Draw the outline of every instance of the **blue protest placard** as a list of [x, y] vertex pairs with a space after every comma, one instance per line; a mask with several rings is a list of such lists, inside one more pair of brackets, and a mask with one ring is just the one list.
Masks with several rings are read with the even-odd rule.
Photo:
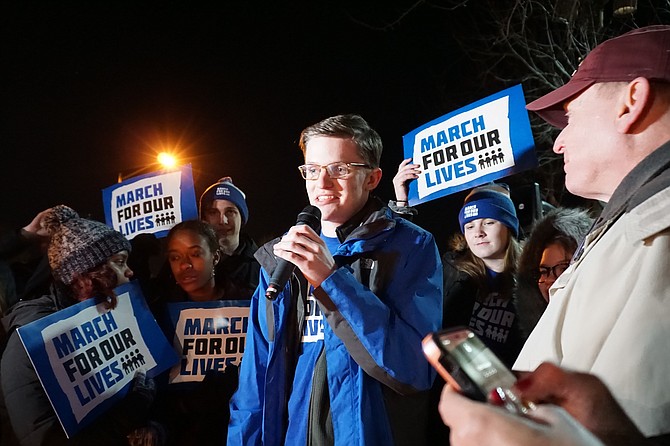
[[132, 281], [116, 288], [118, 303], [116, 309], [108, 310], [93, 299], [89, 299], [21, 327], [17, 331], [47, 395], [67, 436], [71, 436], [100, 416], [126, 395], [138, 370], [146, 371], [147, 376], [152, 377], [174, 364], [178, 359], [147, 306], [138, 284]]
[[403, 137], [404, 152], [405, 158], [412, 158], [414, 164], [419, 164], [422, 172], [418, 179], [409, 183], [409, 202], [412, 206], [464, 190], [538, 166], [534, 144], [524, 97], [521, 85], [516, 85], [436, 119], [414, 130]]
[[168, 316], [170, 324], [170, 330], [173, 334], [173, 346], [180, 358], [180, 362], [170, 370], [169, 381], [172, 384], [202, 381], [209, 370], [223, 371], [228, 364], [239, 365], [244, 352], [248, 322], [250, 300], [231, 300], [229, 301], [191, 302], [168, 303]]
[[182, 221], [198, 218], [198, 214], [191, 165], [181, 166], [178, 170], [154, 172], [131, 178], [102, 190], [104, 211], [107, 224], [131, 239], [140, 234], [153, 234], [157, 237], [164, 237], [173, 226]]

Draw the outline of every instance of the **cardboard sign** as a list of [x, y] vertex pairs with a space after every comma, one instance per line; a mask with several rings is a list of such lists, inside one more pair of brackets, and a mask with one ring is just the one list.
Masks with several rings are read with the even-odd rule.
[[179, 363], [171, 369], [169, 379], [170, 384], [202, 381], [209, 370], [223, 371], [228, 364], [239, 365], [244, 352], [248, 323], [250, 300], [235, 300], [234, 301], [184, 302], [168, 304], [168, 314], [170, 321], [170, 329], [174, 332], [173, 342], [174, 348], [181, 359]]
[[130, 240], [139, 234], [155, 234], [157, 238], [164, 237], [173, 226], [185, 220], [196, 219], [198, 215], [191, 166], [186, 165], [175, 171], [163, 172], [155, 172], [140, 176], [131, 178], [102, 190], [106, 223], [123, 234]]
[[403, 141], [405, 158], [412, 158], [414, 163], [420, 165], [422, 173], [418, 179], [409, 183], [409, 202], [412, 206], [467, 189], [538, 166], [534, 148], [534, 143], [521, 85], [517, 85], [438, 118], [405, 135]]
[[133, 282], [117, 287], [118, 305], [114, 310], [106, 310], [102, 304], [96, 305], [95, 299], [89, 299], [21, 327], [17, 331], [31, 361], [68, 438], [100, 416], [127, 394], [136, 372], [142, 369], [150, 378], [173, 365], [178, 359], [147, 306], [138, 284]]

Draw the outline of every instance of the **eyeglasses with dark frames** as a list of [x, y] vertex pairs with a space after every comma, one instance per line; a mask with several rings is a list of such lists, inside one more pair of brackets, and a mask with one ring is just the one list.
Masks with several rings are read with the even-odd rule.
[[549, 267], [545, 266], [541, 266], [538, 271], [538, 283], [544, 283], [552, 275], [556, 280], [570, 265], [570, 261], [566, 262], [561, 262], [553, 266]]
[[342, 162], [335, 162], [327, 165], [309, 164], [302, 165], [298, 167], [304, 180], [317, 180], [320, 176], [321, 171], [325, 169], [330, 178], [333, 179], [345, 178], [350, 174], [352, 168], [363, 168], [372, 169], [372, 166], [364, 163], [358, 163], [354, 162], [350, 163]]

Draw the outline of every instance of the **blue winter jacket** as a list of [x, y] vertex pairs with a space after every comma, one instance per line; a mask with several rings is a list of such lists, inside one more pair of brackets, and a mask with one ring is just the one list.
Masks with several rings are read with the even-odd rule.
[[[371, 199], [363, 212], [338, 230], [338, 238], [344, 241], [333, 256], [339, 268], [313, 292], [326, 319], [324, 334], [330, 407], [336, 445], [397, 445], [410, 442], [414, 445], [425, 435], [412, 415], [426, 415], [427, 403], [415, 411], [416, 395], [430, 388], [435, 375], [422, 354], [421, 341], [426, 334], [440, 328], [442, 311], [442, 268], [439, 254], [432, 234], [397, 216]], [[305, 444], [305, 438], [285, 438], [288, 423], [287, 402], [295, 374], [312, 374], [314, 368], [294, 370], [302, 331], [302, 307], [307, 291], [307, 283], [298, 270], [275, 301], [268, 301], [264, 296], [269, 276], [277, 263], [271, 249], [276, 240], [263, 246], [256, 255], [262, 266], [260, 283], [252, 299], [246, 349], [241, 367], [240, 386], [231, 401], [231, 418], [227, 445], [260, 445]], [[293, 392], [310, 392], [311, 389], [293, 389]]]

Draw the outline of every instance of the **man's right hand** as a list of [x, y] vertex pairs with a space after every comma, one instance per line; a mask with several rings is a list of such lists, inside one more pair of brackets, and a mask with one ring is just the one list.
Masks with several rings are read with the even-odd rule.
[[601, 442], [576, 421], [562, 408], [551, 405], [540, 406], [532, 412], [532, 419], [513, 414], [491, 404], [473, 401], [458, 393], [448, 385], [444, 386], [439, 405], [439, 411], [444, 423], [450, 427], [450, 445], [455, 446], [475, 446], [486, 445], [509, 446], [561, 446], [565, 445], [578, 446], [604, 446]]
[[615, 445], [644, 444], [645, 440], [642, 434], [624, 412], [605, 385], [600, 379], [593, 375], [565, 370], [551, 363], [542, 363], [536, 370], [526, 375], [518, 381], [513, 389], [518, 396], [525, 400], [541, 404], [553, 404], [561, 407], [604, 442], [609, 445]]

